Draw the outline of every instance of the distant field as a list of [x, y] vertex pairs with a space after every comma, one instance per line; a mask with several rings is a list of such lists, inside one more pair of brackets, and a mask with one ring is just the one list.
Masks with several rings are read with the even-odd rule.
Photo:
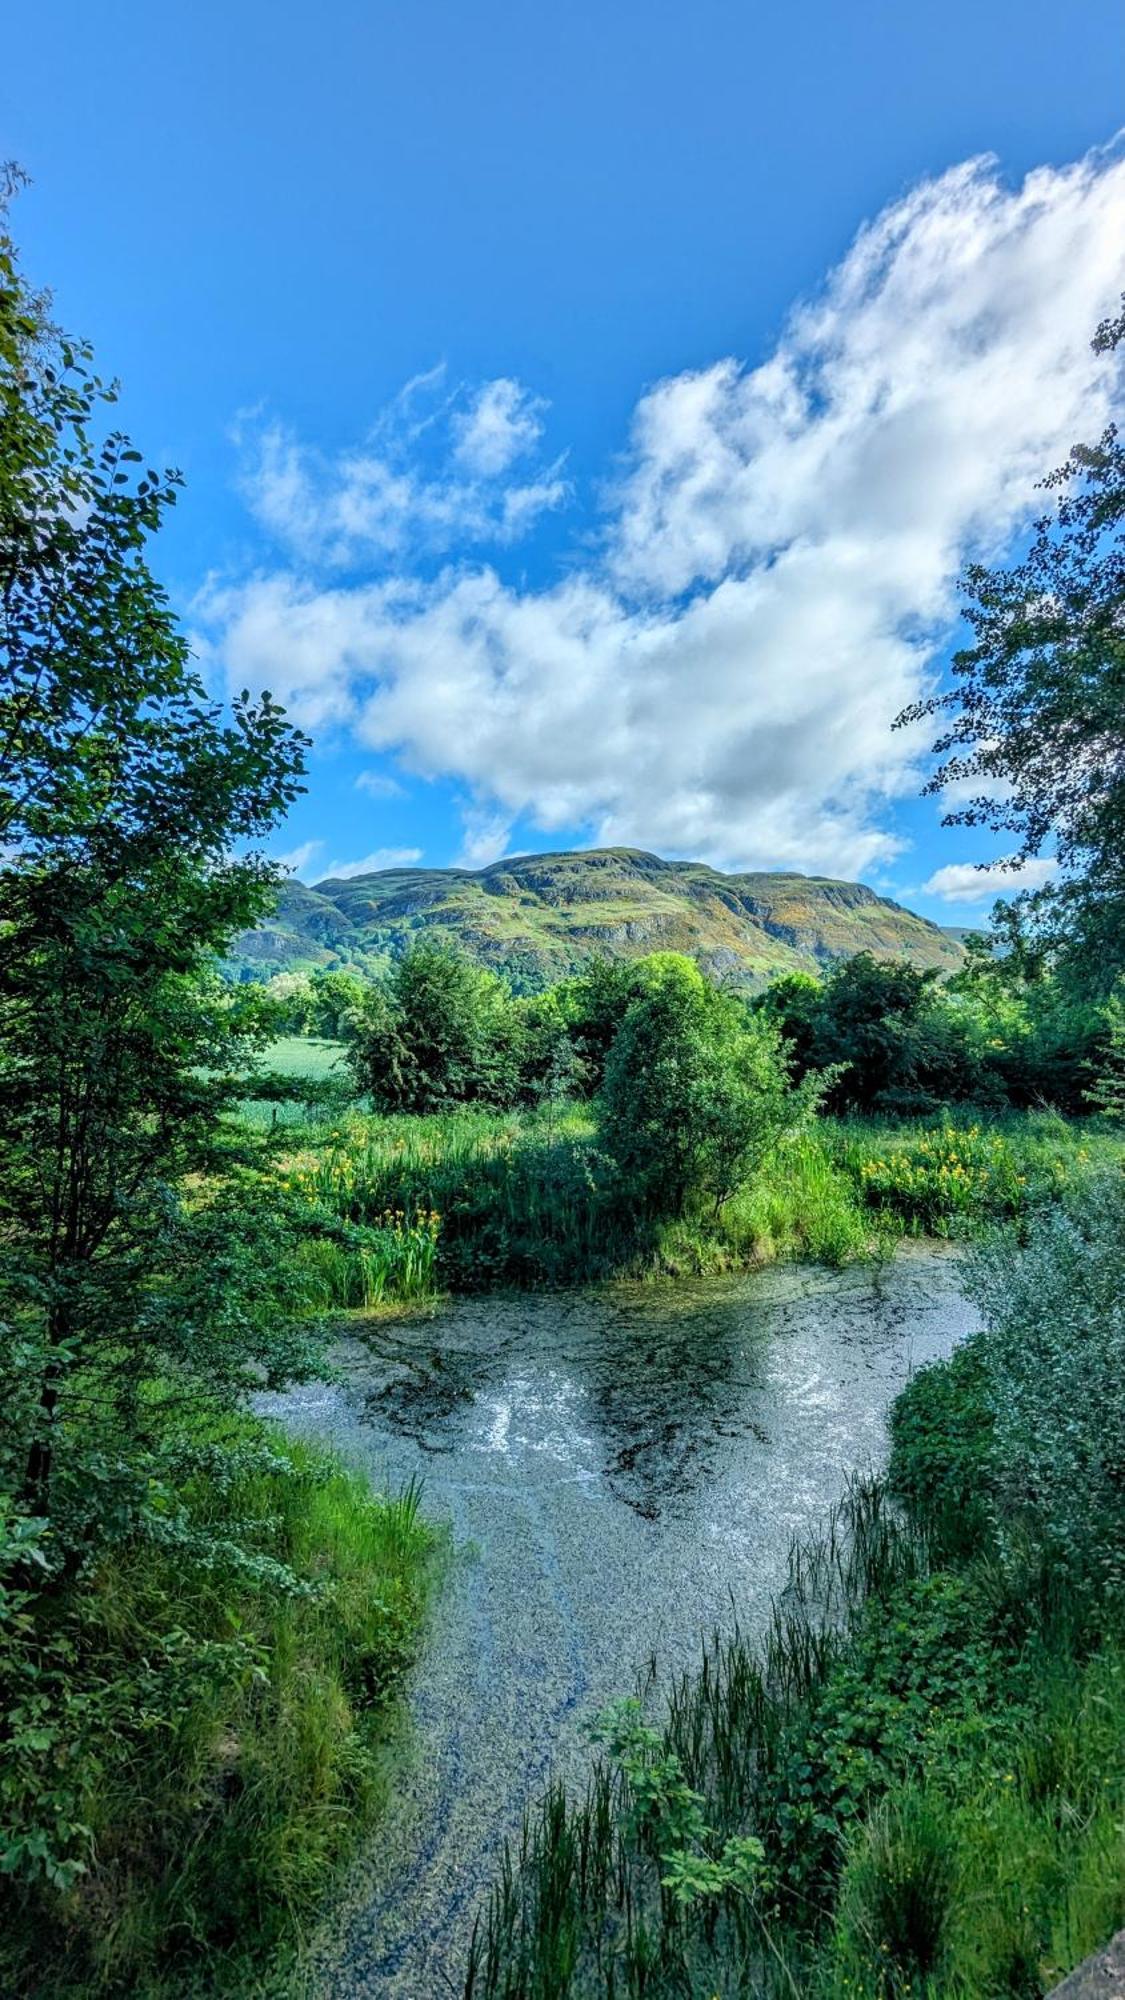
[[[284, 1036], [268, 1044], [259, 1060], [258, 1069], [289, 1078], [319, 1083], [337, 1077], [346, 1082], [347, 1072], [343, 1063], [344, 1045], [335, 1041], [297, 1036]], [[280, 1104], [248, 1097], [238, 1106], [238, 1117], [246, 1125], [258, 1131], [329, 1123], [337, 1114], [331, 1105], [311, 1106], [297, 1102]]]
[[343, 1043], [329, 1040], [297, 1036], [280, 1037], [268, 1045], [260, 1061], [260, 1067], [290, 1077], [303, 1077], [320, 1080], [330, 1075], [342, 1062], [345, 1051]]

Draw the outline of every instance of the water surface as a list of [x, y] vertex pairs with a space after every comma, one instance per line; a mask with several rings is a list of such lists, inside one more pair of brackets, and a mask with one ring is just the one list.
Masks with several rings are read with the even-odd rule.
[[849, 1473], [882, 1460], [887, 1406], [916, 1367], [947, 1352], [975, 1323], [948, 1253], [913, 1250], [881, 1274], [784, 1268], [732, 1279], [459, 1301], [342, 1346], [343, 1383], [309, 1386], [264, 1401], [296, 1432], [329, 1442], [381, 1486], [422, 1478], [427, 1511], [451, 1524], [456, 1554], [413, 1685], [414, 1750], [389, 1815], [314, 1950], [316, 1992], [326, 2000], [432, 2000], [459, 1991], [468, 1934], [501, 1845], [553, 1769], [579, 1782], [588, 1753], [582, 1720], [633, 1685], [654, 1652], [671, 1669], [693, 1663], [704, 1630], [734, 1619], [752, 1629], [784, 1575], [788, 1545], [839, 1497]]

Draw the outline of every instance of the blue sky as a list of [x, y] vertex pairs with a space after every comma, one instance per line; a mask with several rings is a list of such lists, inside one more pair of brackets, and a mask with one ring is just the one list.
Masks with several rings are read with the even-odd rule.
[[1125, 167], [1112, 139], [1121, 115], [1121, 14], [1115, 0], [930, 5], [571, 4], [388, 5], [197, 0], [191, 9], [49, 0], [6, 21], [0, 145], [34, 176], [16, 216], [29, 275], [54, 285], [59, 315], [123, 381], [122, 419], [147, 452], [183, 468], [188, 489], [155, 557], [216, 684], [270, 684], [316, 737], [308, 794], [274, 844], [309, 878], [394, 854], [443, 863], [609, 840], [740, 865], [859, 875], [944, 922], [979, 918], [984, 885], [966, 871], [996, 843], [938, 825], [938, 808], [917, 798], [919, 742], [889, 732], [896, 709], [939, 674], [955, 624], [957, 570], [966, 553], [1018, 539], [1038, 475], [1105, 419], [1115, 390], [1087, 338], [1125, 283]]

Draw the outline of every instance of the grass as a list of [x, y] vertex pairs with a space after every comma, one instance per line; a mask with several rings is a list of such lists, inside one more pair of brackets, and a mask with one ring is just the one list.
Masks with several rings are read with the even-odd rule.
[[320, 1080], [340, 1072], [346, 1052], [344, 1043], [308, 1036], [288, 1036], [275, 1039], [264, 1050], [260, 1063], [261, 1068], [288, 1077]]
[[520, 1114], [465, 1109], [428, 1117], [381, 1117], [354, 1106], [284, 1132], [280, 1164], [287, 1183], [337, 1235], [303, 1251], [317, 1306], [354, 1308], [454, 1291], [575, 1284], [613, 1275], [689, 1275], [748, 1268], [783, 1259], [837, 1264], [885, 1258], [903, 1234], [952, 1236], [1027, 1214], [1125, 1152], [1121, 1136], [1093, 1121], [1068, 1122], [1052, 1114], [1021, 1114], [986, 1122], [969, 1116], [932, 1123], [822, 1119], [781, 1141], [760, 1172], [715, 1214], [709, 1203], [660, 1224], [639, 1216], [618, 1189], [598, 1144], [594, 1110], [583, 1105]]
[[864, 1206], [912, 1233], [947, 1236], [964, 1227], [1011, 1219], [1060, 1196], [1086, 1175], [1122, 1159], [1123, 1135], [1107, 1122], [1066, 1120], [1054, 1112], [1013, 1113], [987, 1118], [947, 1113], [939, 1120], [824, 1120], [824, 1134], [830, 1158], [850, 1182]]
[[[1005, 1632], [1010, 1607], [990, 1604], [978, 1581], [928, 1569], [925, 1547], [869, 1492], [857, 1492], [821, 1548], [804, 1551], [806, 1586], [783, 1599], [762, 1649], [738, 1637], [713, 1642], [700, 1671], [670, 1688], [643, 1786], [631, 1768], [602, 1759], [580, 1801], [555, 1786], [527, 1822], [521, 1847], [506, 1857], [474, 1941], [464, 2000], [668, 2000], [686, 1994], [827, 2000], [963, 2000], [1042, 1993], [1125, 1919], [1125, 1765], [1125, 1650], [1114, 1636], [1083, 1655], [1033, 1632]], [[654, 1786], [673, 1799], [685, 1787], [697, 1800], [696, 1897], [670, 1896], [679, 1857], [658, 1839], [651, 1803]], [[697, 1863], [751, 1837], [765, 1850], [755, 1881], [713, 1891]]]
[[497, 1286], [578, 1282], [624, 1267], [636, 1240], [631, 1220], [608, 1211], [599, 1194], [593, 1124], [586, 1110], [524, 1116], [465, 1111], [424, 1118], [378, 1118], [354, 1112], [324, 1132], [302, 1131], [281, 1158], [281, 1172], [302, 1192], [312, 1211], [359, 1232], [381, 1229], [389, 1215], [407, 1230], [428, 1230], [437, 1246], [432, 1278], [442, 1287], [465, 1292]]
[[322, 1128], [334, 1121], [352, 1098], [352, 1089], [345, 1063], [345, 1044], [331, 1040], [296, 1035], [277, 1038], [267, 1045], [257, 1067], [298, 1087], [303, 1080], [310, 1085], [309, 1097], [278, 1101], [275, 1097], [246, 1097], [237, 1108], [241, 1121], [254, 1131], [271, 1131], [298, 1128]]
[[900, 1992], [962, 2000], [985, 1994], [1040, 1994], [1107, 1939], [1125, 1916], [1125, 1844], [1120, 1836], [1125, 1797], [1120, 1750], [1125, 1723], [1125, 1652], [1113, 1643], [1078, 1665], [1050, 1662], [1027, 1732], [1012, 1735], [1010, 1768], [976, 1784], [924, 1778], [887, 1798], [849, 1843], [841, 1880], [838, 1912], [819, 1989], [840, 1999]]
[[298, 1245], [294, 1259], [311, 1305], [320, 1313], [337, 1309], [370, 1311], [390, 1302], [406, 1304], [432, 1299], [437, 1293], [436, 1274], [439, 1221], [437, 1214], [419, 1211], [411, 1218], [400, 1212], [386, 1211], [364, 1234], [363, 1242], [338, 1242], [324, 1237], [307, 1239]]
[[6, 1832], [51, 1808], [50, 1772], [63, 1773], [81, 1835], [81, 1867], [69, 1886], [0, 1887], [0, 1986], [43, 1997], [130, 1993], [168, 2000], [189, 1992], [253, 1991], [271, 1955], [292, 1946], [338, 1865], [383, 1800], [401, 1678], [418, 1642], [436, 1546], [413, 1491], [382, 1497], [332, 1462], [243, 1418], [205, 1448], [181, 1495], [195, 1520], [238, 1535], [252, 1560], [235, 1574], [141, 1538], [106, 1554], [77, 1590], [40, 1608], [65, 1675], [61, 1702], [52, 1706], [51, 1653], [0, 1662], [10, 1702], [32, 1673], [45, 1700], [43, 1756], [27, 1752], [23, 1795], [5, 1797]]

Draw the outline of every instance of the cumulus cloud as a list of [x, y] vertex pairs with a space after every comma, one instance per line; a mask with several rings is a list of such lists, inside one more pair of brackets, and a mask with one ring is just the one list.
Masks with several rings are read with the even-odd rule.
[[485, 478], [495, 478], [507, 470], [514, 460], [529, 451], [542, 435], [545, 400], [533, 395], [514, 379], [502, 377], [482, 385], [467, 410], [454, 416], [455, 458], [471, 472]]
[[355, 788], [361, 790], [378, 799], [388, 799], [403, 796], [404, 788], [400, 782], [388, 773], [372, 770], [362, 770], [355, 779]]
[[507, 377], [482, 385], [461, 409], [462, 391], [433, 400], [442, 387], [443, 370], [436, 370], [412, 380], [378, 418], [366, 442], [332, 455], [308, 446], [280, 421], [245, 412], [235, 430], [242, 456], [241, 489], [257, 520], [270, 534], [307, 563], [337, 568], [401, 558], [406, 552], [442, 551], [475, 543], [509, 544], [527, 534], [542, 513], [562, 506], [568, 495], [562, 460], [531, 466], [520, 479], [505, 478], [515, 458], [529, 456], [541, 435], [543, 403]]
[[[755, 368], [729, 357], [656, 384], [641, 395], [597, 539], [554, 585], [530, 590], [504, 578], [497, 566], [462, 562], [424, 580], [398, 562], [347, 587], [328, 587], [301, 566], [211, 593], [210, 615], [235, 682], [267, 682], [311, 728], [342, 727], [368, 747], [466, 787], [466, 852], [491, 852], [519, 817], [547, 832], [581, 827], [590, 838], [700, 855], [722, 866], [795, 866], [856, 875], [888, 863], [899, 845], [887, 827], [889, 801], [915, 788], [923, 737], [891, 732], [894, 715], [933, 682], [935, 659], [956, 618], [956, 578], [967, 553], [996, 554], [1036, 507], [1035, 483], [1079, 437], [1097, 435], [1110, 409], [1113, 359], [1090, 353], [1090, 334], [1120, 291], [1125, 169], [1119, 154], [1099, 154], [1007, 187], [990, 161], [972, 161], [918, 187], [863, 229], [815, 301], [794, 311], [773, 352]], [[281, 490], [294, 490], [282, 456]]]
[[486, 806], [470, 805], [462, 809], [463, 835], [461, 850], [457, 858], [457, 865], [472, 869], [482, 869], [501, 859], [508, 849], [512, 830], [511, 817], [502, 810], [493, 811]]
[[388, 847], [378, 849], [361, 858], [348, 861], [333, 861], [320, 879], [350, 879], [362, 875], [411, 866], [423, 858], [423, 849], [407, 847], [398, 848]]
[[301, 876], [309, 870], [315, 858], [323, 849], [325, 842], [320, 839], [309, 839], [286, 853], [271, 857], [278, 865], [288, 872]]
[[983, 869], [970, 864], [951, 864], [938, 869], [923, 885], [924, 891], [950, 903], [991, 903], [1000, 897], [1012, 896], [1022, 890], [1041, 888], [1056, 872], [1059, 864], [1052, 858], [1030, 859], [1017, 868], [1002, 869], [994, 865]]

